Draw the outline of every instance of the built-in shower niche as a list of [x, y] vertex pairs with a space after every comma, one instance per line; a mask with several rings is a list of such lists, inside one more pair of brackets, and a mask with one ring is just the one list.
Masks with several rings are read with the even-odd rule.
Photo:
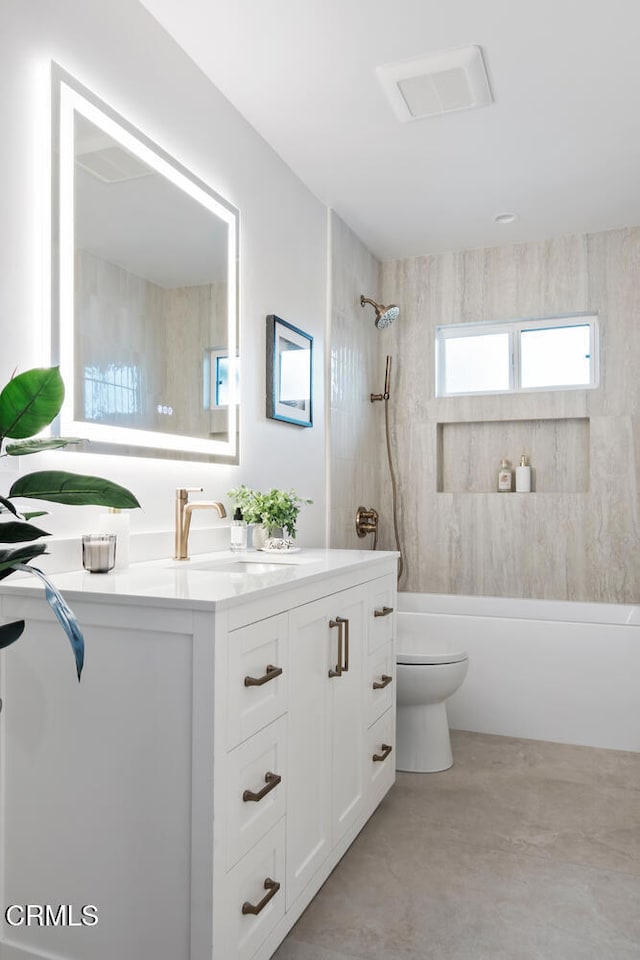
[[443, 493], [488, 493], [497, 491], [497, 475], [502, 458], [507, 458], [514, 469], [519, 463], [521, 455], [525, 453], [532, 468], [532, 493], [585, 493], [589, 491], [589, 470], [590, 424], [589, 418], [553, 418], [555, 419], [446, 422], [437, 423], [437, 491]]

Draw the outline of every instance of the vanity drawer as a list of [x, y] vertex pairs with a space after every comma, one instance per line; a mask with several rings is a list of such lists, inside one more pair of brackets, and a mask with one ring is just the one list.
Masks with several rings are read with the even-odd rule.
[[287, 785], [286, 764], [286, 738], [287, 722], [286, 717], [281, 717], [236, 748], [227, 755], [226, 775], [227, 783], [227, 842], [226, 863], [228, 871], [284, 816]]
[[249, 625], [229, 633], [228, 640], [227, 694], [228, 700], [226, 745], [230, 750], [287, 711], [288, 618], [285, 613]]
[[390, 643], [386, 648], [382, 648], [368, 657], [368, 665], [366, 677], [367, 688], [366, 695], [367, 727], [373, 723], [395, 703], [395, 694], [396, 676], [394, 647]]
[[366, 764], [365, 781], [369, 809], [373, 809], [395, 781], [395, 709], [390, 709], [368, 729], [366, 736], [367, 747], [365, 760]]
[[393, 637], [394, 623], [393, 608], [395, 604], [396, 590], [396, 581], [393, 574], [373, 580], [369, 585], [369, 608], [370, 612], [369, 631], [369, 652], [373, 653], [385, 644], [391, 643]]
[[218, 933], [214, 956], [226, 960], [249, 960], [255, 953], [284, 915], [285, 907], [285, 822], [284, 818], [226, 875], [224, 905], [214, 924], [214, 931]]

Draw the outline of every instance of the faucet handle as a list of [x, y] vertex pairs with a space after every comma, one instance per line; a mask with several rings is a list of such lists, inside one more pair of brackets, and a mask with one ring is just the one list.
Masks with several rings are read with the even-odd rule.
[[192, 492], [202, 492], [204, 488], [200, 487], [192, 487], [188, 488], [176, 488], [176, 499], [184, 500], [188, 500], [188, 494]]

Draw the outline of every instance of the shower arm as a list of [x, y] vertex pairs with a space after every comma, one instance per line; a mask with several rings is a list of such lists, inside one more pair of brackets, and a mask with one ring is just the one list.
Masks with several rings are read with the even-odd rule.
[[380, 394], [370, 394], [370, 402], [381, 401], [388, 401], [390, 397], [390, 382], [391, 362], [392, 358], [388, 355], [386, 358], [386, 365], [385, 376], [384, 393]]

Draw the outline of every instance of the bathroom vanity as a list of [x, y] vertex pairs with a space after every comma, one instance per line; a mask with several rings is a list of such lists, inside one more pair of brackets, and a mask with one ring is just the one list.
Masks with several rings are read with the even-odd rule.
[[[259, 554], [199, 557], [187, 562], [155, 561], [103, 576], [77, 572], [54, 577], [86, 635], [86, 666], [79, 685], [67, 641], [33, 578], [3, 583], [0, 594], [1, 617], [28, 621], [23, 638], [3, 654], [0, 726], [2, 763], [3, 905], [69, 905], [74, 925], [4, 924], [0, 960], [248, 960], [268, 960], [395, 780], [395, 667], [392, 611], [396, 602], [396, 554], [364, 551], [305, 550], [278, 558]], [[83, 923], [82, 908], [93, 905], [98, 923]]]

